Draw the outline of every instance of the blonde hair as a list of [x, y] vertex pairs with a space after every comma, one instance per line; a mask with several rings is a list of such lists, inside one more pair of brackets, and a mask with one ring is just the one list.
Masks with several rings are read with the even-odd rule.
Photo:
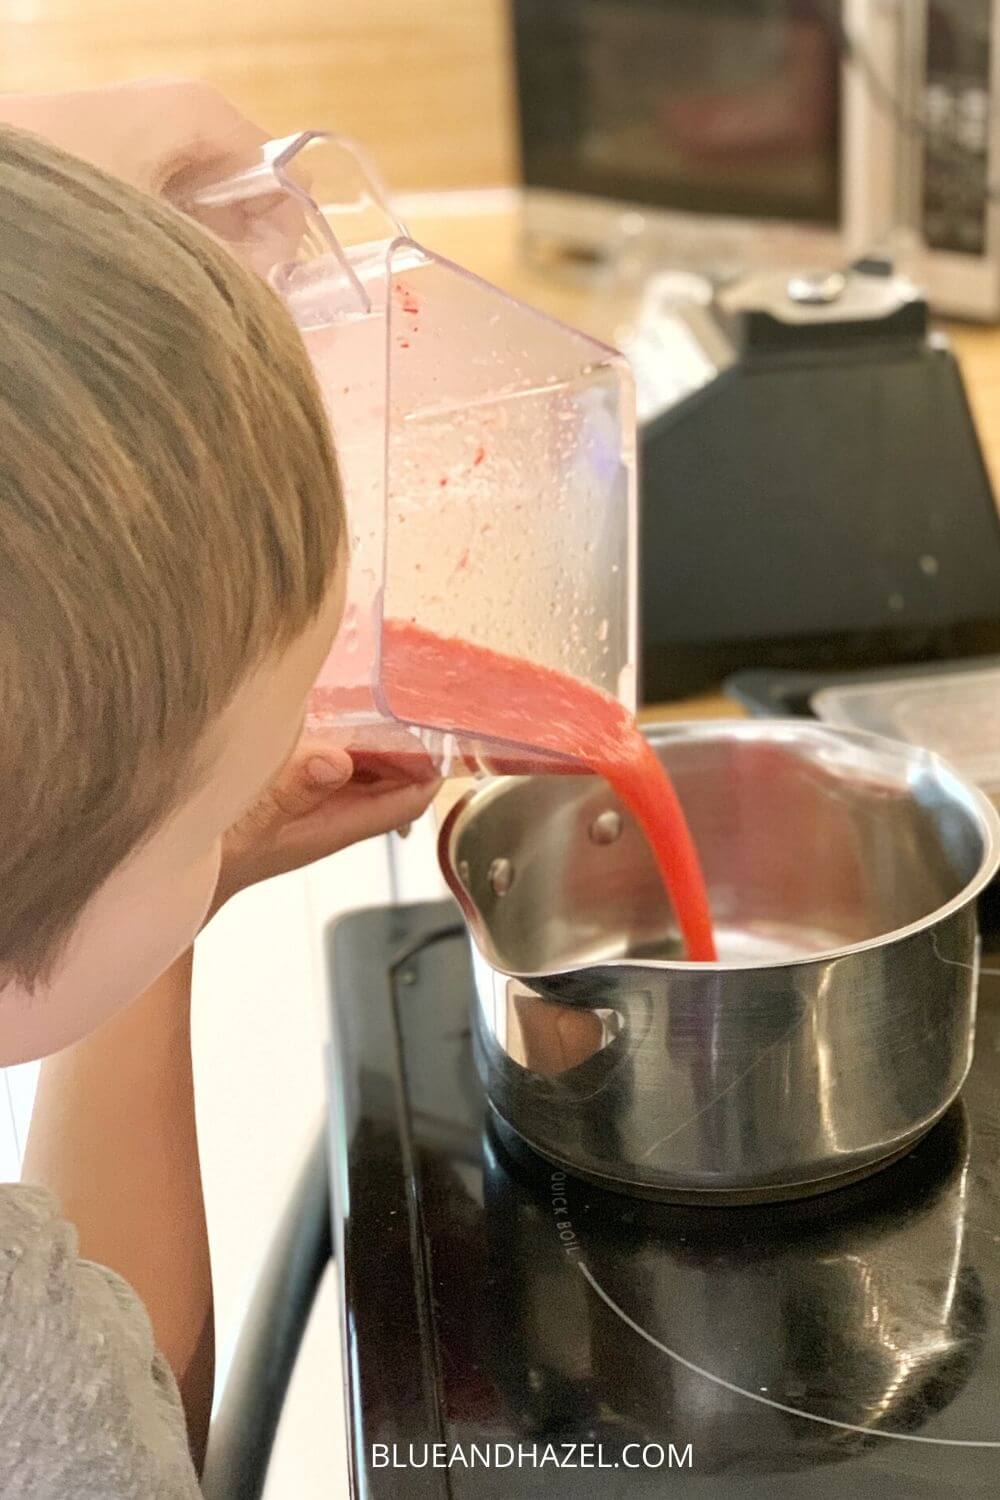
[[30, 982], [45, 971], [89, 898], [118, 864], [154, 829], [190, 786], [199, 740], [244, 678], [267, 655], [289, 644], [318, 612], [336, 566], [344, 530], [339, 481], [321, 402], [299, 336], [276, 298], [227, 251], [182, 215], [29, 135], [0, 129], [0, 969]]

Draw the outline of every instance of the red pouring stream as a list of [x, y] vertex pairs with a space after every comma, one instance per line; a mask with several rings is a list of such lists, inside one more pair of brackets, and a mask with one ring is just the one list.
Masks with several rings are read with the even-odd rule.
[[[399, 720], [416, 724], [447, 725], [464, 734], [530, 747], [569, 759], [604, 778], [643, 829], [675, 911], [689, 960], [712, 961], [717, 957], [705, 886], [695, 846], [671, 781], [627, 710], [615, 699], [573, 677], [455, 638], [445, 638], [409, 623], [391, 619], [383, 622], [381, 681], [386, 700]], [[336, 712], [342, 696], [335, 687], [325, 686], [315, 692], [312, 706]], [[528, 756], [515, 756], [497, 767], [503, 770], [540, 770], [544, 763], [528, 764]], [[365, 750], [378, 754], [369, 741]]]

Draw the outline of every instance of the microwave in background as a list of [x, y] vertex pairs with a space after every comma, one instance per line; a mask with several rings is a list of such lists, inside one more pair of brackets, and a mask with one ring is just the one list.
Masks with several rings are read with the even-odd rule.
[[533, 258], [585, 263], [637, 259], [649, 269], [695, 269], [723, 279], [757, 269], [832, 265], [875, 249], [890, 252], [941, 312], [978, 319], [1000, 319], [1000, 57], [1000, 0], [512, 0], [527, 248]]

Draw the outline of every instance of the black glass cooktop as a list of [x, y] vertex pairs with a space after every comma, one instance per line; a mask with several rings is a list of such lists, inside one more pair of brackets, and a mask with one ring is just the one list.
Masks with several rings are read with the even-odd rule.
[[335, 1000], [332, 1096], [336, 1236], [344, 1303], [353, 1493], [366, 1499], [619, 1496], [848, 1497], [852, 1500], [994, 1496], [1000, 1488], [1000, 976], [983, 976], [974, 1068], [959, 1103], [906, 1158], [867, 1181], [802, 1203], [754, 1208], [682, 1208], [632, 1200], [575, 1181], [497, 1136], [472, 1062], [467, 1021], [471, 981], [466, 938], [449, 904], [357, 912], [334, 926], [329, 940]]

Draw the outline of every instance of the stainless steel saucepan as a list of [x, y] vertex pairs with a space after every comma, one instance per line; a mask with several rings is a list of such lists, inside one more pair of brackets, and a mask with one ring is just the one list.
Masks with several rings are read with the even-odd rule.
[[716, 965], [683, 962], [676, 922], [641, 834], [601, 779], [583, 776], [512, 778], [470, 792], [449, 813], [439, 837], [442, 869], [469, 922], [475, 976], [474, 1035], [478, 1061], [498, 1121], [547, 1156], [586, 1177], [635, 1193], [726, 1202], [804, 1195], [863, 1175], [907, 1150], [941, 1115], [961, 1088], [972, 1056], [978, 956], [976, 898], [1000, 865], [1000, 819], [986, 797], [931, 753], [868, 735], [804, 723], [771, 721], [675, 725], [648, 729], [648, 737], [674, 781], [702, 858], [721, 954]]

